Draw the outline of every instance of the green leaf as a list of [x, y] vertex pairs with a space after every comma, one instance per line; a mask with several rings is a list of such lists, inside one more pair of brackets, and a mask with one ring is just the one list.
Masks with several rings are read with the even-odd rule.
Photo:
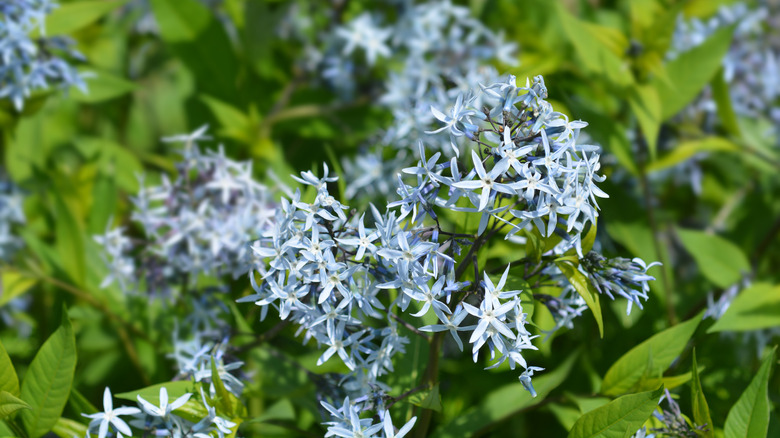
[[86, 93], [75, 87], [70, 87], [70, 97], [77, 102], [88, 103], [98, 103], [117, 98], [126, 94], [136, 89], [136, 85], [132, 82], [102, 70], [89, 69], [91, 70], [83, 72], [85, 77], [84, 81], [87, 85], [87, 89]]
[[646, 141], [650, 154], [651, 160], [655, 159], [657, 147], [657, 140], [660, 129], [661, 121], [661, 103], [658, 93], [655, 88], [645, 85], [632, 88], [629, 101], [633, 114], [636, 116], [639, 126]]
[[237, 140], [250, 145], [257, 133], [257, 128], [253, 129], [253, 123], [249, 116], [237, 108], [210, 96], [204, 95], [199, 97], [211, 111], [214, 116], [219, 122], [222, 128], [220, 134]]
[[569, 374], [579, 354], [575, 352], [554, 370], [543, 373], [533, 379], [533, 383], [538, 395], [536, 398], [532, 397], [519, 382], [508, 384], [487, 394], [483, 401], [478, 405], [468, 409], [438, 429], [432, 436], [436, 438], [452, 438], [477, 436], [478, 432], [497, 422], [501, 421], [523, 410], [542, 402], [550, 392], [561, 384]]
[[578, 270], [576, 266], [569, 261], [558, 258], [555, 262], [561, 271], [567, 278], [576, 291], [581, 295], [592, 312], [597, 323], [601, 337], [603, 338], [603, 319], [601, 310], [599, 294], [591, 284], [587, 277]]
[[570, 438], [594, 438], [598, 437], [609, 438], [628, 438], [638, 431], [644, 423], [652, 414], [658, 405], [658, 401], [663, 391], [663, 386], [656, 390], [623, 396], [603, 406], [588, 412], [578, 419], [572, 428], [568, 436]]
[[602, 383], [601, 394], [615, 396], [631, 392], [640, 385], [644, 375], [654, 378], [660, 376], [683, 351], [688, 341], [695, 331], [701, 319], [700, 314], [689, 320], [658, 333], [631, 349], [613, 364], [607, 372]]
[[[576, 52], [578, 58], [584, 68], [589, 71], [604, 76], [611, 82], [619, 87], [629, 86], [634, 80], [627, 64], [613, 51], [621, 45], [617, 38], [608, 38], [604, 36], [614, 34], [607, 28], [596, 24], [583, 22], [569, 13], [561, 2], [556, 2], [556, 14], [563, 32], [567, 35]], [[613, 43], [606, 43], [611, 39]]]
[[87, 436], [87, 425], [65, 418], [60, 417], [57, 421], [52, 429], [52, 432], [61, 438], [69, 438]]
[[56, 224], [55, 228], [57, 237], [56, 243], [56, 247], [61, 263], [62, 267], [76, 285], [84, 285], [86, 269], [83, 235], [79, 222], [74, 216], [61, 196], [55, 195], [55, 202]]
[[728, 413], [724, 427], [724, 438], [740, 438], [763, 437], [767, 436], [769, 422], [770, 406], [768, 396], [768, 382], [777, 347], [774, 347], [771, 352], [764, 360], [757, 374], [735, 404]]
[[36, 279], [28, 277], [16, 271], [8, 269], [0, 270], [0, 308], [15, 298], [22, 295], [35, 285], [39, 281]]
[[216, 396], [217, 400], [218, 412], [231, 416], [234, 412], [233, 398], [231, 393], [226, 388], [219, 374], [219, 371], [213, 356], [211, 359], [211, 369], [212, 373], [211, 376], [212, 382], [215, 388]]
[[239, 98], [235, 81], [238, 75], [238, 62], [229, 38], [224, 29], [209, 10], [198, 0], [151, 0], [151, 4], [162, 38], [193, 74], [198, 81], [197, 87], [199, 91], [225, 102], [235, 103]]
[[4, 390], [0, 392], [0, 419], [6, 418], [23, 409], [31, 410], [31, 407], [27, 403], [8, 392]]
[[646, 167], [649, 172], [662, 170], [684, 162], [700, 152], [739, 152], [740, 148], [732, 142], [720, 137], [706, 137], [706, 138], [681, 142], [667, 154], [657, 160], [653, 161]]
[[428, 390], [418, 392], [408, 397], [407, 402], [425, 409], [430, 409], [440, 413], [442, 409], [441, 398], [439, 391], [439, 384], [435, 384], [434, 387]]
[[723, 238], [716, 235], [694, 230], [687, 230], [678, 228], [677, 233], [683, 246], [694, 258], [702, 274], [713, 283], [722, 288], [727, 288], [741, 279], [743, 274], [750, 271], [750, 265], [748, 259], [738, 246]]
[[692, 376], [691, 395], [693, 416], [695, 424], [699, 426], [706, 426], [706, 430], [702, 432], [701, 436], [708, 438], [714, 437], [714, 425], [712, 421], [708, 406], [701, 384], [697, 367], [696, 353], [695, 348], [693, 352], [692, 371], [691, 369]]
[[54, 426], [61, 415], [70, 393], [76, 365], [77, 358], [75, 338], [66, 310], [63, 310], [62, 322], [60, 327], [46, 340], [36, 355], [24, 377], [21, 390], [21, 398], [31, 406], [31, 410], [20, 411], [20, 417], [25, 428], [31, 438], [37, 438], [49, 432]]
[[723, 331], [749, 331], [770, 328], [780, 326], [780, 286], [774, 286], [763, 283], [757, 283], [739, 293], [728, 308], [725, 314], [706, 332], [711, 333]]
[[724, 72], [722, 66], [719, 71], [714, 75], [711, 81], [711, 86], [713, 98], [717, 106], [717, 113], [720, 120], [727, 132], [738, 137], [740, 136], [740, 129], [738, 120], [732, 104], [731, 97], [729, 91], [729, 87], [724, 78]]
[[0, 342], [0, 391], [6, 391], [13, 395], [19, 395], [20, 391], [18, 379], [14, 366], [2, 342]]
[[118, 195], [114, 176], [101, 173], [96, 177], [93, 189], [93, 199], [89, 217], [89, 235], [96, 235], [105, 233], [116, 207]]
[[587, 254], [592, 250], [597, 234], [597, 222], [598, 218], [596, 217], [590, 225], [590, 227], [584, 238], [581, 241], [583, 254]]
[[47, 35], [58, 35], [69, 34], [91, 24], [110, 12], [127, 2], [127, 0], [108, 1], [104, 0], [93, 0], [89, 1], [81, 1], [65, 3], [60, 5], [51, 12], [46, 18], [45, 26]]
[[661, 114], [661, 120], [666, 120], [675, 115], [697, 96], [721, 66], [721, 62], [730, 45], [733, 31], [733, 27], [727, 27], [717, 31], [702, 44], [680, 55], [666, 66], [667, 77], [671, 79], [671, 84], [657, 77], [652, 83], [657, 90], [662, 109]]
[[165, 387], [170, 400], [174, 400], [188, 393], [196, 393], [196, 389], [192, 382], [188, 381], [173, 381], [152, 385], [135, 391], [131, 391], [115, 394], [114, 398], [137, 402], [137, 396], [140, 396], [146, 400], [154, 404], [159, 402], [160, 389]]
[[526, 256], [530, 258], [531, 261], [538, 264], [541, 260], [541, 258], [545, 248], [544, 241], [540, 237], [536, 228], [531, 231], [527, 231], [524, 233], [526, 237], [526, 241], [525, 246]]
[[70, 96], [73, 100], [84, 103], [98, 103], [113, 99], [129, 93], [137, 88], [136, 84], [123, 78], [101, 70], [90, 69], [85, 75], [85, 81], [87, 88], [86, 94], [74, 86], [70, 88]]

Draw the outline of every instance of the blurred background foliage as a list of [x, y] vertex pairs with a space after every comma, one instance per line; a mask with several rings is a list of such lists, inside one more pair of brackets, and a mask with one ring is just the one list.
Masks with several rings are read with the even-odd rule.
[[[313, 28], [326, 28], [333, 13], [345, 22], [365, 10], [380, 10], [392, 17], [393, 5], [357, 2], [233, 0], [204, 4], [196, 0], [64, 1], [46, 22], [49, 34], [69, 34], [88, 61], [78, 67], [89, 74], [87, 92], [37, 92], [19, 114], [7, 100], [0, 101], [1, 161], [9, 179], [23, 191], [26, 223], [13, 229], [26, 248], [2, 266], [0, 338], [21, 375], [44, 340], [56, 329], [65, 303], [75, 329], [79, 359], [72, 398], [98, 401], [105, 385], [119, 393], [170, 380], [173, 372], [169, 358], [172, 327], [155, 315], [172, 311], [186, 316], [188, 307], [169, 309], [158, 301], [127, 299], [114, 287], [99, 288], [107, 270], [93, 237], [114, 225], [135, 226], [129, 219], [129, 198], [139, 190], [139, 173], [149, 185], [174, 172], [178, 146], [158, 141], [162, 137], [187, 132], [206, 124], [231, 159], [252, 160], [255, 178], [267, 181], [269, 169], [285, 181], [287, 174], [329, 163], [333, 169], [379, 139], [376, 133], [389, 125], [393, 116], [377, 102], [375, 83], [388, 79], [388, 66], [378, 64], [357, 80], [354, 99], [345, 99], [301, 66], [305, 48], [297, 39], [281, 37], [277, 29], [292, 7], [307, 7]], [[780, 149], [772, 117], [736, 113], [722, 62], [733, 43], [734, 26], [722, 27], [696, 48], [670, 60], [669, 54], [679, 17], [707, 19], [732, 1], [703, 0], [561, 1], [533, 0], [474, 0], [466, 3], [474, 16], [519, 45], [517, 67], [495, 64], [499, 71], [523, 78], [543, 74], [556, 110], [590, 123], [584, 132], [603, 148], [604, 192], [598, 238], [605, 253], [663, 261], [645, 309], [625, 316], [622, 305], [605, 304], [603, 340], [592, 320], [584, 318], [565, 336], [557, 336], [542, 345], [539, 362], [548, 369], [536, 382], [539, 399], [527, 398], [504, 367], [490, 373], [458, 355], [442, 359], [441, 409], [434, 417], [435, 436], [563, 436], [580, 415], [608, 400], [599, 394], [605, 371], [626, 352], [658, 331], [696, 316], [732, 286], [746, 283], [775, 285], [765, 295], [761, 323], [748, 302], [746, 314], [713, 333], [712, 323], [703, 323], [693, 336], [703, 389], [717, 427], [758, 369], [763, 346], [777, 344], [780, 319], [780, 178]], [[257, 336], [276, 326], [272, 318], [260, 324], [254, 308], [232, 306], [236, 354], [241, 354], [250, 383], [244, 396], [252, 423], [243, 426], [243, 436], [288, 436], [321, 435], [316, 382], [343, 370], [333, 363], [315, 367], [318, 354], [300, 345], [291, 326], [266, 340]], [[413, 387], [429, 347], [414, 336], [408, 353], [397, 366], [392, 387]], [[686, 112], [704, 93], [711, 98], [716, 121]], [[692, 367], [689, 347], [672, 364], [667, 376], [685, 375]], [[244, 277], [229, 282], [231, 299], [248, 294], [251, 288]], [[780, 380], [775, 374], [769, 384], [772, 407], [780, 404]], [[62, 416], [81, 421], [78, 403], [70, 403]], [[769, 436], [780, 436], [776, 408], [771, 415]], [[690, 406], [689, 392], [681, 391], [680, 404]]]

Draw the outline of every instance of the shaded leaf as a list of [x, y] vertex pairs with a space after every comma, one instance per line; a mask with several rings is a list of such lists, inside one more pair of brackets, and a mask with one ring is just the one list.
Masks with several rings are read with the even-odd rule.
[[432, 437], [441, 438], [472, 437], [479, 431], [520, 411], [540, 403], [550, 392], [561, 384], [569, 374], [579, 354], [575, 352], [553, 371], [541, 374], [533, 379], [533, 383], [538, 395], [535, 399], [526, 391], [521, 383], [508, 384], [487, 394], [482, 403], [467, 410], [435, 431]]

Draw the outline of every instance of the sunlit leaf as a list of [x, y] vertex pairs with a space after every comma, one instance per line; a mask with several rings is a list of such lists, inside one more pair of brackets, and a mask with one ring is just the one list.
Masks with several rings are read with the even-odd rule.
[[652, 377], [660, 376], [682, 352], [698, 326], [701, 316], [695, 316], [689, 320], [658, 333], [631, 349], [613, 364], [607, 372], [602, 383], [601, 394], [616, 396], [631, 392], [639, 385], [644, 375]]

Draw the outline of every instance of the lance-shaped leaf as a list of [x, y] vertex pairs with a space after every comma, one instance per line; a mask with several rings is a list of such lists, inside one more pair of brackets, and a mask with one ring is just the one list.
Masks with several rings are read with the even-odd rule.
[[688, 341], [695, 331], [701, 319], [700, 314], [687, 321], [658, 333], [630, 350], [614, 363], [607, 372], [602, 383], [601, 394], [610, 395], [618, 395], [627, 393], [639, 387], [644, 376], [652, 378], [659, 377], [682, 352]]
[[693, 356], [692, 371], [691, 371], [693, 378], [691, 388], [691, 394], [693, 415], [695, 424], [699, 426], [706, 426], [705, 430], [701, 432], [701, 436], [708, 438], [714, 437], [714, 428], [706, 399], [702, 389], [697, 366], [696, 353], [694, 348]]
[[725, 313], [713, 326], [708, 329], [708, 333], [724, 331], [746, 331], [763, 329], [780, 326], [780, 286], [774, 286], [763, 283], [757, 283], [739, 293], [728, 308]]
[[77, 356], [74, 334], [66, 310], [63, 310], [63, 317], [61, 325], [44, 343], [36, 355], [24, 377], [21, 389], [21, 399], [28, 403], [32, 409], [20, 411], [20, 417], [25, 428], [31, 438], [38, 438], [51, 430], [56, 424], [62, 413], [69, 396], [76, 366]]
[[724, 438], [739, 438], [766, 437], [768, 431], [770, 408], [768, 394], [768, 382], [776, 351], [776, 346], [764, 360], [758, 372], [749, 385], [729, 412], [727, 416], [724, 428]]
[[603, 406], [587, 412], [575, 422], [568, 436], [570, 438], [627, 438], [633, 435], [653, 413], [663, 392], [663, 386], [656, 390], [623, 396]]

